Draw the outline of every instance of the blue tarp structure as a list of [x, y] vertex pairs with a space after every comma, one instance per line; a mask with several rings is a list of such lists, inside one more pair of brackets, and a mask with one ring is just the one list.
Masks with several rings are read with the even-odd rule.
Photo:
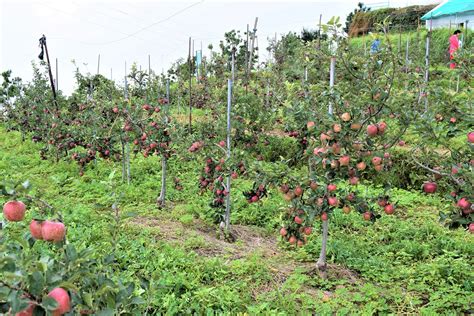
[[421, 20], [428, 20], [442, 16], [447, 15], [453, 15], [469, 11], [474, 11], [474, 0], [447, 0], [442, 3], [421, 17]]

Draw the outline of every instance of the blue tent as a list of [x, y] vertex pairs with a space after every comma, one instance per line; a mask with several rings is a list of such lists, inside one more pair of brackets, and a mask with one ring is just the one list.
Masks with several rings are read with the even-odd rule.
[[470, 11], [474, 11], [474, 0], [447, 0], [442, 3], [421, 17], [421, 20], [425, 20], [424, 21], [448, 15], [454, 15]]

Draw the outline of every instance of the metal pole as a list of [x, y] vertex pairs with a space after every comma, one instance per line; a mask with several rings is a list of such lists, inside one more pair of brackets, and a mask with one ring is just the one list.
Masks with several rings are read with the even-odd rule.
[[250, 75], [250, 73], [251, 67], [253, 63], [253, 54], [255, 38], [256, 33], [257, 29], [258, 17], [256, 17], [255, 20], [254, 26], [252, 34], [252, 40], [250, 49], [249, 58], [248, 69]]
[[406, 51], [405, 55], [406, 63], [406, 72], [408, 72], [409, 60], [409, 44], [410, 40], [409, 35], [407, 35], [406, 46]]
[[40, 40], [41, 45], [43, 45], [46, 53], [47, 62], [48, 66], [48, 70], [50, 81], [52, 91], [57, 112], [59, 110], [58, 105], [56, 99], [56, 92], [54, 84], [53, 79], [51, 68], [51, 64], [50, 63], [48, 50], [46, 40], [46, 38], [44, 34]]
[[127, 65], [125, 60], [124, 72], [125, 70], [124, 81], [124, 96], [125, 100], [128, 100], [128, 91], [127, 74]]
[[189, 37], [189, 53], [188, 57], [189, 77], [189, 133], [193, 132], [192, 131], [192, 85], [192, 65], [191, 60], [192, 56], [191, 51], [192, 51], [191, 42], [191, 37]]
[[[335, 76], [335, 69], [336, 57], [332, 56], [334, 57], [331, 57], [330, 70], [330, 90], [331, 96], [333, 95], [333, 91]], [[330, 101], [329, 106], [328, 112], [331, 116], [333, 113], [333, 106], [332, 101]]]
[[320, 14], [319, 22], [318, 37], [318, 49], [320, 49], [321, 45], [321, 38], [322, 32], [321, 34], [322, 20], [322, 14]]
[[111, 67], [110, 72], [110, 80], [113, 81], [113, 71]]
[[425, 73], [425, 79], [424, 77], [425, 83], [425, 96], [424, 94], [425, 102], [425, 112], [428, 108], [428, 102], [427, 91], [429, 79], [429, 64], [430, 58], [429, 60], [430, 48], [430, 42], [432, 31], [432, 17], [430, 20], [430, 27], [426, 40], [426, 44], [425, 63], [425, 68], [426, 66]]
[[98, 75], [100, 72], [100, 55], [99, 53], [98, 58], [97, 73]]
[[150, 78], [151, 75], [151, 58], [149, 53], [148, 58], [148, 74]]
[[59, 91], [58, 84], [58, 60], [56, 57], [56, 90]]
[[[247, 24], [247, 29], [246, 38], [247, 36], [246, 43], [246, 51], [245, 56], [246, 74], [246, 80], [248, 83], [248, 71], [249, 55], [249, 24]], [[234, 79], [235, 78], [231, 79], [234, 80]]]
[[[227, 106], [227, 160], [229, 160], [231, 156], [231, 116], [232, 94], [232, 79], [228, 79], [228, 83]], [[225, 227], [228, 232], [230, 225], [230, 219], [231, 199], [230, 201], [231, 178], [229, 174], [227, 177], [226, 191], [227, 190], [226, 202], [225, 221]]]
[[235, 54], [236, 48], [234, 47], [232, 47], [231, 60], [231, 74], [232, 82], [234, 82], [235, 78]]
[[168, 104], [169, 106], [170, 100], [170, 79], [167, 79], [166, 88], [166, 96]]

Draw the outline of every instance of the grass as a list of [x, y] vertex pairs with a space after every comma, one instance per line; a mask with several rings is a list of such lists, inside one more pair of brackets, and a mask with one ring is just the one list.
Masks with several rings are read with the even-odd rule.
[[[238, 179], [233, 185], [234, 214], [232, 219], [239, 237], [236, 243], [230, 244], [219, 238], [215, 226], [209, 223], [207, 195], [200, 195], [197, 185], [199, 162], [170, 159], [170, 177], [180, 177], [184, 190], [178, 191], [169, 185], [169, 207], [163, 210], [156, 209], [155, 201], [160, 185], [160, 164], [157, 157], [144, 158], [139, 156], [132, 159], [132, 182], [129, 187], [120, 182], [120, 165], [101, 160], [82, 177], [78, 177], [78, 167], [70, 161], [62, 160], [56, 163], [39, 159], [40, 145], [21, 140], [20, 134], [0, 129], [0, 179], [31, 180], [35, 194], [50, 202], [61, 212], [68, 227], [68, 241], [80, 248], [93, 245], [97, 256], [109, 255], [112, 243], [116, 245], [119, 268], [114, 276], [118, 279], [138, 281], [141, 276], [151, 281], [151, 290], [141, 294], [155, 312], [173, 314], [203, 313], [294, 314], [348, 315], [359, 314], [460, 314], [472, 309], [474, 282], [472, 267], [474, 261], [473, 236], [462, 230], [449, 230], [438, 223], [438, 213], [445, 205], [440, 196], [394, 189], [391, 198], [398, 206], [395, 216], [384, 216], [373, 224], [363, 221], [359, 215], [337, 213], [331, 218], [328, 254], [329, 278], [323, 281], [312, 269], [320, 249], [320, 228], [316, 227], [306, 247], [294, 250], [278, 242], [277, 232], [279, 214], [286, 204], [276, 189], [271, 189], [269, 197], [260, 203], [247, 204], [240, 193], [252, 185], [248, 179]], [[111, 238], [115, 228], [112, 224], [113, 191], [124, 194], [119, 204], [122, 216], [117, 240]], [[39, 214], [39, 210], [34, 208], [27, 213], [28, 218]], [[378, 191], [374, 186], [367, 185], [364, 189]], [[115, 169], [111, 182], [106, 180]]]

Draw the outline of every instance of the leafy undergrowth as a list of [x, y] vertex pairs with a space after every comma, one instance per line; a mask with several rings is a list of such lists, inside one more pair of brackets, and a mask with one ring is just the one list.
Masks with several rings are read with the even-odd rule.
[[[362, 220], [359, 215], [337, 213], [331, 218], [328, 253], [329, 267], [328, 280], [321, 279], [313, 268], [321, 243], [318, 226], [305, 247], [295, 250], [279, 243], [277, 235], [278, 217], [285, 203], [276, 189], [271, 189], [269, 198], [250, 205], [240, 195], [252, 184], [249, 180], [239, 179], [233, 183], [234, 227], [238, 240], [231, 244], [224, 241], [206, 216], [208, 196], [201, 196], [197, 186], [198, 162], [170, 159], [170, 177], [179, 177], [184, 188], [180, 192], [169, 186], [169, 205], [161, 211], [156, 208], [155, 200], [160, 188], [160, 161], [155, 157], [144, 159], [138, 156], [132, 160], [132, 183], [128, 186], [120, 182], [120, 164], [101, 160], [82, 177], [78, 176], [77, 166], [69, 161], [42, 161], [37, 157], [40, 146], [29, 141], [22, 142], [19, 134], [0, 129], [0, 178], [31, 181], [36, 194], [60, 209], [68, 228], [67, 239], [79, 248], [93, 244], [97, 256], [106, 256], [115, 248], [117, 278], [139, 282], [148, 280], [151, 286], [147, 293], [138, 293], [146, 300], [148, 308], [143, 313], [235, 313], [294, 314], [300, 313], [337, 314], [457, 314], [472, 311], [474, 280], [472, 266], [474, 262], [473, 236], [462, 230], [449, 230], [438, 224], [438, 214], [445, 206], [440, 197], [401, 190], [392, 191], [391, 198], [398, 206], [395, 216], [384, 216], [373, 224]], [[115, 218], [110, 205], [116, 200], [112, 193], [122, 194], [119, 204], [121, 216], [119, 234], [111, 224]], [[32, 207], [27, 214], [28, 219], [35, 215], [36, 209]], [[367, 190], [379, 190], [368, 185]]]

